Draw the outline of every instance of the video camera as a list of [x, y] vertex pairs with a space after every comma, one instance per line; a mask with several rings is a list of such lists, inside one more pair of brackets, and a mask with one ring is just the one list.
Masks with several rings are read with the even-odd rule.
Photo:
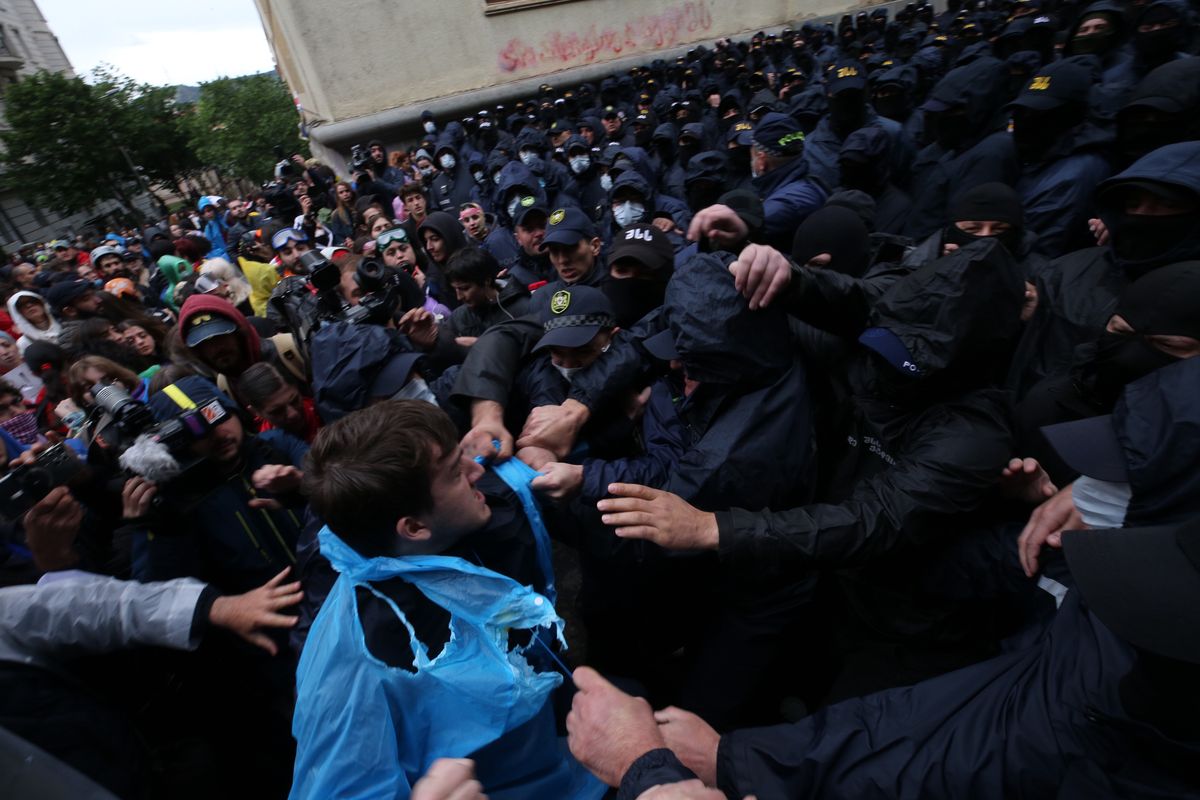
[[318, 251], [309, 251], [300, 256], [301, 267], [308, 277], [307, 283], [296, 282], [280, 294], [273, 296], [270, 302], [286, 323], [306, 359], [311, 336], [323, 323], [342, 322], [359, 325], [386, 325], [399, 312], [420, 306], [424, 301], [423, 292], [412, 276], [404, 268], [390, 267], [375, 259], [364, 259], [356, 269], [355, 280], [362, 292], [357, 306], [345, 302], [339, 290], [342, 270]]
[[60, 443], [52, 446], [37, 454], [34, 463], [17, 466], [0, 480], [0, 516], [13, 520], [19, 518], [53, 489], [66, 483], [80, 473], [85, 464], [65, 445]]
[[354, 144], [351, 149], [351, 161], [350, 165], [353, 173], [357, 173], [370, 170], [373, 164], [373, 160], [370, 155], [368, 148], [361, 144]]
[[157, 483], [164, 483], [199, 466], [204, 461], [192, 452], [191, 445], [206, 436], [212, 428], [225, 420], [230, 415], [216, 399], [201, 407], [183, 409], [173, 418], [158, 422], [145, 404], [133, 399], [125, 387], [117, 383], [95, 385], [92, 391], [97, 411], [108, 417], [97, 429], [96, 441], [104, 448], [117, 453], [120, 467]]

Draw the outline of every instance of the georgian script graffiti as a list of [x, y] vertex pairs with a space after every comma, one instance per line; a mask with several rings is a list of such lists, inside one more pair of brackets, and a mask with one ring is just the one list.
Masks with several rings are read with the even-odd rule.
[[708, 0], [690, 0], [654, 15], [641, 16], [625, 22], [623, 26], [607, 26], [599, 29], [594, 23], [582, 32], [554, 31], [533, 44], [519, 38], [512, 38], [498, 55], [499, 68], [507, 72], [540, 68], [559, 68], [602, 60], [629, 51], [661, 49], [693, 40], [699, 34], [709, 31], [713, 24]]

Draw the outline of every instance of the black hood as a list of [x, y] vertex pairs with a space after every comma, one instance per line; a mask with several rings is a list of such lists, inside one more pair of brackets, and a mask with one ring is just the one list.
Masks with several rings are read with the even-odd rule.
[[[924, 379], [956, 366], [973, 370], [984, 365], [976, 362], [993, 359], [1010, 344], [1020, 329], [1020, 314], [1024, 298], [1024, 279], [1020, 265], [999, 242], [981, 241], [966, 245], [950, 255], [929, 263], [898, 281], [879, 300], [871, 312], [870, 327], [886, 330], [903, 344], [912, 367], [911, 374]], [[903, 365], [892, 362], [899, 369]]]
[[970, 132], [965, 145], [974, 142], [995, 131], [1002, 129], [1007, 123], [1008, 113], [1004, 107], [1009, 99], [1009, 72], [1004, 62], [992, 57], [982, 57], [967, 65], [952, 70], [931, 90], [930, 99], [950, 105], [964, 107]]
[[456, 252], [466, 246], [468, 242], [467, 237], [459, 221], [449, 213], [441, 211], [437, 211], [428, 215], [418, 228], [418, 236], [426, 229], [434, 230], [446, 242], [446, 255], [447, 259]]
[[750, 311], [746, 300], [737, 290], [725, 260], [713, 254], [701, 254], [692, 258], [683, 268], [676, 271], [668, 284], [664, 304], [670, 329], [674, 335], [676, 348], [690, 378], [705, 383], [736, 384], [749, 388], [770, 384], [793, 364], [787, 315], [776, 305], [757, 311]]

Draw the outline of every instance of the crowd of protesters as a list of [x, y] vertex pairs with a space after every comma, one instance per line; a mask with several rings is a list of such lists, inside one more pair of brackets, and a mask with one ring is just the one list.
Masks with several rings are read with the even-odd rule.
[[423, 114], [424, 140], [402, 148], [366, 141], [337, 166], [295, 156], [276, 165], [276, 180], [244, 198], [210, 196], [154, 225], [69, 237], [18, 254], [0, 272], [0, 432], [8, 462], [0, 497], [0, 725], [120, 797], [413, 798], [1200, 797], [1200, 283], [1200, 66], [1195, 7], [1180, 0], [983, 0], [943, 12], [923, 3], [714, 43], [584, 85], [542, 86], [536, 97], [450, 121]]

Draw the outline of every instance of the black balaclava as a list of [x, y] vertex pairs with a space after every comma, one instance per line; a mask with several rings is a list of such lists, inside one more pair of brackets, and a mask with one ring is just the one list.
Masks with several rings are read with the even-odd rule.
[[1085, 13], [1074, 26], [1077, 30], [1087, 20], [1095, 18], [1102, 18], [1109, 22], [1110, 29], [1102, 33], [1083, 36], [1076, 36], [1066, 43], [1066, 55], [1092, 55], [1103, 56], [1116, 47], [1119, 43], [1120, 24], [1114, 12], [1101, 11]]
[[602, 291], [612, 304], [616, 324], [622, 328], [632, 327], [648, 313], [662, 305], [665, 295], [667, 283], [671, 275], [668, 269], [663, 275], [655, 275], [645, 278], [611, 279], [602, 285]]
[[843, 138], [859, 128], [865, 123], [866, 115], [865, 93], [861, 90], [851, 89], [845, 89], [829, 98], [829, 111], [830, 121], [835, 131]]
[[1111, 408], [1127, 384], [1155, 370], [1173, 363], [1180, 359], [1154, 347], [1145, 337], [1151, 335], [1174, 335], [1200, 339], [1200, 315], [1195, 312], [1200, 306], [1200, 261], [1189, 261], [1162, 267], [1139, 278], [1122, 292], [1114, 312], [1129, 324], [1134, 334], [1106, 332], [1096, 341], [1089, 358], [1076, 369], [1076, 383], [1091, 401], [1103, 408]]
[[[963, 246], [981, 239], [995, 238], [1014, 256], [1019, 255], [1023, 232], [1023, 209], [1019, 197], [1013, 189], [1005, 184], [996, 182], [981, 185], [960, 194], [952, 203], [950, 209], [950, 223], [943, 231], [943, 242]], [[955, 223], [962, 221], [998, 221], [1008, 223], [1011, 227], [1008, 232], [994, 236], [986, 237], [976, 236], [960, 230]]]
[[859, 278], [869, 266], [869, 233], [860, 216], [850, 209], [840, 206], [825, 206], [808, 216], [796, 230], [791, 253], [793, 260], [802, 265], [817, 255], [828, 254], [832, 257], [830, 263], [823, 268]]
[[716, 204], [724, 191], [724, 186], [719, 182], [708, 180], [696, 180], [685, 183], [685, 198], [689, 208], [693, 213]]
[[[1169, 215], [1151, 215], [1131, 214], [1119, 202], [1102, 211], [1102, 217], [1109, 229], [1112, 247], [1118, 261], [1129, 276], [1135, 279], [1164, 264], [1177, 260], [1173, 255], [1185, 258], [1195, 252], [1197, 239], [1200, 234], [1200, 209]], [[1179, 187], [1170, 186], [1177, 192], [1186, 191]], [[1199, 202], [1200, 198], [1193, 196], [1193, 202]]]
[[886, 187], [888, 176], [886, 164], [876, 164], [862, 154], [857, 153], [852, 155], [844, 155], [839, 158], [840, 188], [858, 190], [874, 196]]
[[1138, 58], [1145, 66], [1156, 66], [1170, 60], [1185, 45], [1187, 33], [1186, 21], [1180, 18], [1178, 11], [1165, 4], [1155, 4], [1146, 10], [1138, 20], [1138, 25], [1167, 22], [1175, 19], [1176, 24], [1172, 27], [1146, 33], [1135, 31], [1133, 41]]
[[928, 114], [927, 119], [937, 143], [946, 151], [955, 151], [967, 140], [974, 128], [964, 108], [959, 108], [941, 112]]
[[1033, 164], [1040, 163], [1048, 152], [1074, 129], [1083, 122], [1087, 107], [1078, 103], [1065, 103], [1057, 108], [1039, 111], [1021, 107], [1014, 108], [1013, 127], [1013, 143], [1020, 161], [1025, 164]]

